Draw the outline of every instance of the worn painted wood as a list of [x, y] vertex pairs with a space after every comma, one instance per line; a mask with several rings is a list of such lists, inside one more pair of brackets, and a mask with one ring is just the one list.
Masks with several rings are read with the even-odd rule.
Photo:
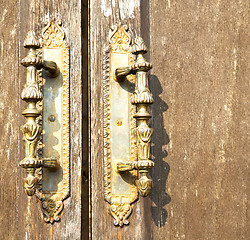
[[154, 185], [151, 196], [151, 239], [225, 239], [229, 240], [249, 238], [249, 216], [247, 216], [247, 205], [249, 194], [247, 187], [249, 183], [249, 163], [247, 145], [247, 131], [248, 127], [247, 114], [247, 90], [249, 65], [247, 62], [249, 58], [248, 50], [247, 32], [249, 13], [246, 1], [230, 1], [226, 2], [217, 0], [201, 1], [168, 1], [159, 5], [159, 1], [153, 0], [150, 4], [150, 56], [153, 67], [150, 78], [150, 83], [156, 103], [152, 106], [154, 134], [152, 153], [155, 159], [156, 166], [152, 173]]
[[[13, 239], [16, 234], [16, 229], [19, 222], [15, 220], [21, 217], [16, 218], [17, 213], [19, 213], [18, 205], [24, 207], [24, 202], [17, 204], [16, 197], [20, 195], [20, 188], [18, 187], [21, 182], [21, 175], [17, 165], [19, 161], [20, 150], [19, 146], [20, 136], [17, 116], [21, 114], [19, 97], [18, 93], [19, 85], [19, 74], [18, 70], [19, 66], [18, 60], [19, 56], [18, 47], [18, 43], [19, 25], [17, 21], [19, 17], [18, 8], [15, 8], [19, 1], [12, 1], [12, 4], [8, 1], [1, 1], [0, 28], [0, 88], [1, 92], [0, 109], [0, 131], [1, 135], [0, 142], [0, 157], [1, 161], [0, 180], [0, 202], [1, 206], [0, 211], [1, 237], [8, 239]], [[7, 32], [8, 26], [12, 26], [11, 27]], [[25, 204], [27, 205], [27, 200]]]
[[[249, 172], [247, 153], [247, 71], [249, 66], [247, 62], [247, 20], [249, 16], [246, 1], [226, 2], [216, 0], [196, 1], [156, 1], [140, 1], [140, 7], [134, 9], [132, 4], [125, 5], [119, 0], [113, 5], [108, 1], [91, 1], [90, 38], [91, 120], [91, 163], [92, 239], [243, 239], [248, 239], [249, 231], [249, 217], [247, 211]], [[155, 101], [152, 107], [153, 118], [152, 125], [155, 130], [152, 146], [152, 155], [156, 165], [151, 174], [154, 185], [149, 198], [136, 203], [133, 213], [130, 218], [130, 226], [120, 229], [113, 226], [112, 217], [108, 216], [103, 195], [102, 144], [102, 106], [101, 73], [102, 47], [105, 43], [109, 27], [117, 20], [117, 16], [140, 32], [145, 40], [149, 48], [148, 58], [153, 65], [150, 77], [150, 85]], [[139, 1], [128, 1], [136, 5]]]
[[131, 217], [129, 218], [130, 222], [130, 227], [116, 228], [113, 223], [113, 219], [108, 213], [108, 204], [104, 201], [103, 182], [103, 110], [102, 87], [102, 70], [103, 48], [107, 41], [110, 28], [114, 23], [121, 22], [128, 25], [139, 33], [140, 31], [140, 1], [130, 1], [126, 4], [122, 1], [113, 1], [113, 6], [111, 1], [99, 0], [90, 1], [90, 84], [90, 96], [91, 111], [90, 120], [90, 135], [91, 153], [90, 157], [91, 161], [91, 217], [92, 239], [139, 239], [143, 236], [146, 236], [145, 224], [143, 210], [143, 200], [141, 199], [136, 203]]
[[[217, 0], [193, 1], [169, 0], [165, 1], [131, 0], [126, 4], [122, 1], [92, 0], [89, 4], [90, 9], [89, 54], [89, 102], [87, 90], [87, 2], [59, 0], [47, 1], [12, 1], [0, 0], [0, 90], [1, 94], [0, 107], [0, 157], [1, 161], [0, 180], [0, 238], [7, 239], [98, 239], [227, 239], [248, 239], [249, 231], [249, 218], [247, 214], [249, 174], [247, 139], [247, 81], [249, 66], [248, 61], [247, 22], [250, 14], [245, 0], [225, 2]], [[133, 213], [130, 218], [130, 226], [121, 229], [114, 226], [112, 217], [108, 215], [107, 205], [104, 200], [103, 187], [103, 153], [102, 130], [103, 116], [102, 93], [102, 49], [107, 39], [110, 26], [120, 20], [129, 25], [142, 35], [149, 49], [148, 59], [153, 65], [150, 77], [150, 85], [155, 101], [152, 107], [153, 118], [152, 125], [155, 130], [152, 147], [152, 155], [156, 165], [151, 174], [154, 185], [149, 198], [139, 200], [135, 205]], [[25, 68], [18, 65], [25, 54], [22, 44], [28, 30], [35, 29], [38, 33], [43, 17], [56, 13], [60, 14], [70, 44], [71, 116], [71, 173], [71, 197], [66, 200], [61, 223], [50, 225], [43, 222], [40, 209], [40, 203], [35, 197], [28, 199], [23, 190], [22, 185], [24, 170], [18, 167], [19, 160], [24, 156], [23, 145], [19, 128], [25, 121], [21, 113], [26, 105], [19, 98], [25, 79]], [[91, 179], [90, 188], [91, 209], [90, 218], [90, 234], [88, 238], [88, 179]], [[88, 146], [90, 146], [90, 168], [88, 177]], [[90, 116], [88, 120], [88, 105]]]
[[[1, 223], [0, 232], [3, 239], [88, 239], [88, 171], [88, 137], [87, 118], [88, 112], [87, 103], [88, 99], [87, 84], [87, 6], [78, 1], [9, 1], [0, 2], [1, 14], [0, 18], [1, 54], [0, 66], [1, 70], [1, 107], [0, 116], [1, 131], [0, 150], [2, 162], [0, 173], [1, 190], [0, 194], [1, 202], [0, 215]], [[26, 73], [24, 68], [19, 65], [20, 60], [25, 56], [26, 52], [22, 45], [28, 30], [35, 30], [38, 34], [41, 33], [41, 25], [45, 17], [51, 16], [60, 16], [62, 21], [70, 47], [70, 118], [72, 123], [70, 127], [71, 183], [71, 197], [64, 201], [64, 208], [61, 222], [52, 225], [44, 222], [40, 208], [40, 201], [33, 197], [29, 200], [23, 191], [22, 180], [25, 171], [18, 166], [18, 162], [24, 157], [23, 146], [19, 129], [24, 122], [24, 118], [21, 113], [25, 108], [25, 104], [20, 99], [20, 94], [24, 84]]]

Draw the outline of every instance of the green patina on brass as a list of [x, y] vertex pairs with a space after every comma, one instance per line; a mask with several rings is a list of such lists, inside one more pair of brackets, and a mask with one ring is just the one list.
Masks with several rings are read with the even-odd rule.
[[[126, 25], [119, 24], [112, 27], [112, 31], [110, 33], [109, 42], [104, 49], [104, 58], [103, 65], [104, 73], [103, 77], [104, 107], [104, 174], [105, 200], [110, 203], [110, 213], [115, 219], [114, 224], [121, 227], [130, 223], [127, 219], [132, 211], [132, 205], [138, 198], [138, 191], [141, 196], [146, 197], [149, 193], [152, 185], [152, 181], [147, 175], [150, 169], [154, 167], [154, 162], [150, 160], [150, 147], [153, 129], [148, 126], [148, 120], [152, 117], [147, 108], [154, 102], [148, 86], [148, 80], [147, 73], [153, 66], [142, 56], [148, 51], [141, 37], [136, 37], [132, 46], [131, 39]], [[136, 169], [140, 174], [138, 180]]]
[[[130, 81], [126, 80], [120, 83], [111, 78], [110, 81], [110, 89], [111, 111], [111, 143], [112, 173], [112, 194], [124, 194], [129, 193], [130, 185], [130, 177], [129, 173], [124, 173], [121, 175], [116, 172], [116, 166], [118, 162], [122, 160], [129, 161], [130, 159], [130, 142], [129, 109], [129, 99], [130, 95], [129, 88], [129, 82]], [[122, 65], [128, 65], [128, 54], [120, 54], [112, 53], [112, 57], [111, 76], [113, 76], [115, 68]], [[117, 126], [117, 120], [121, 120], [122, 124]]]
[[[57, 78], [49, 78], [45, 71], [42, 76], [45, 80], [43, 87], [44, 100], [43, 101], [43, 136], [43, 158], [56, 157], [59, 161], [59, 165], [62, 166], [62, 120], [62, 94], [63, 78], [61, 72]], [[46, 169], [43, 169], [43, 179], [42, 188], [44, 192], [52, 191], [54, 192], [61, 188], [62, 188], [62, 184], [63, 172], [60, 166], [57, 171], [50, 171]], [[43, 49], [43, 58], [56, 62], [59, 68], [62, 68], [62, 49]], [[54, 117], [54, 121], [50, 121], [50, 117], [52, 114]]]
[[[18, 164], [26, 170], [27, 176], [24, 180], [24, 189], [27, 195], [31, 196], [35, 195], [41, 202], [45, 222], [52, 222], [60, 220], [60, 214], [63, 209], [63, 200], [69, 196], [70, 192], [70, 170], [69, 147], [69, 50], [68, 45], [65, 40], [65, 35], [59, 20], [52, 19], [46, 23], [42, 31], [42, 36], [40, 41], [31, 30], [25, 40], [24, 45], [28, 50], [28, 54], [20, 63], [27, 68], [27, 74], [26, 83], [21, 95], [21, 98], [28, 103], [27, 109], [23, 110], [23, 115], [26, 117], [27, 121], [21, 128], [25, 145], [25, 158]], [[39, 74], [36, 73], [40, 70]]]
[[133, 92], [134, 78], [129, 76], [118, 82], [115, 74], [115, 70], [120, 67], [130, 65], [133, 60], [130, 48], [131, 39], [127, 26], [114, 25], [110, 33], [109, 41], [104, 50], [104, 73], [103, 77], [104, 111], [104, 172], [105, 200], [109, 202], [111, 215], [115, 218], [114, 225], [121, 226], [129, 224], [128, 218], [132, 211], [132, 204], [138, 199], [138, 192], [135, 183], [136, 171], [119, 173], [117, 170], [117, 163], [123, 161], [130, 162], [134, 161], [136, 157], [135, 144], [131, 133], [136, 126], [136, 122], [132, 115], [135, 113], [135, 108], [131, 103], [131, 99]]

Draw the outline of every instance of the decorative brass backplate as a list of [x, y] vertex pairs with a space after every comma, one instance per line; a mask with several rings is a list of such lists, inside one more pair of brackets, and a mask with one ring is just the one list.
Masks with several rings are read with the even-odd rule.
[[130, 49], [131, 37], [127, 26], [121, 25], [115, 25], [110, 32], [109, 40], [104, 49], [103, 76], [104, 112], [104, 173], [105, 199], [110, 205], [110, 213], [115, 219], [114, 224], [121, 226], [129, 224], [128, 218], [132, 211], [132, 204], [138, 199], [138, 191], [135, 183], [136, 171], [126, 172], [120, 174], [116, 168], [117, 163], [121, 161], [136, 161], [136, 144], [132, 134], [133, 130], [136, 126], [136, 122], [132, 115], [135, 113], [135, 106], [131, 104], [131, 100], [134, 89], [135, 80], [134, 76], [128, 76], [122, 83], [118, 83], [115, 73], [116, 68], [129, 65], [134, 61]]
[[36, 192], [36, 196], [42, 201], [42, 210], [45, 216], [45, 221], [52, 223], [59, 220], [59, 215], [63, 208], [63, 200], [69, 196], [70, 190], [70, 176], [69, 141], [69, 48], [66, 42], [64, 33], [60, 21], [50, 20], [42, 30], [42, 39], [41, 37], [42, 46], [40, 54], [42, 54], [42, 58], [48, 60], [56, 62], [60, 70], [59, 77], [51, 79], [44, 70], [40, 76], [39, 82], [42, 86], [44, 96], [43, 100], [42, 117], [42, 127], [43, 125], [42, 142], [38, 150], [40, 155], [44, 158], [55, 157], [59, 159], [59, 168], [55, 171], [50, 171], [45, 168], [40, 169], [39, 173], [41, 185], [40, 190]]
[[[154, 167], [154, 162], [150, 160], [150, 146], [153, 129], [149, 127], [148, 122], [151, 116], [147, 109], [149, 105], [153, 103], [153, 99], [148, 86], [147, 72], [153, 67], [142, 55], [148, 51], [142, 38], [136, 37], [131, 46], [131, 38], [127, 26], [119, 24], [112, 27], [108, 42], [104, 49], [103, 76], [104, 112], [104, 177], [105, 199], [110, 205], [110, 213], [115, 219], [114, 224], [121, 227], [128, 224], [128, 218], [132, 211], [132, 205], [138, 198], [138, 192], [143, 197], [148, 196], [152, 184], [152, 180], [147, 175], [150, 169]], [[137, 169], [140, 175], [137, 180]]]
[[[31, 60], [29, 55], [22, 61], [22, 65], [26, 66], [28, 71], [32, 67], [33, 75], [33, 84], [40, 92], [39, 99], [33, 97], [29, 99], [22, 97], [26, 102], [29, 102], [37, 104], [29, 111], [33, 110], [34, 119], [36, 123], [32, 123], [39, 130], [41, 134], [37, 134], [35, 146], [37, 154], [33, 153], [31, 161], [30, 155], [26, 150], [26, 158], [20, 162], [20, 166], [24, 167], [28, 174], [24, 185], [26, 193], [30, 196], [34, 194], [42, 203], [42, 210], [45, 222], [52, 222], [61, 220], [59, 216], [63, 208], [63, 201], [70, 195], [70, 167], [69, 144], [69, 48], [66, 42], [64, 32], [60, 21], [52, 19], [45, 24], [40, 41], [36, 40], [34, 32], [29, 33], [28, 38], [26, 39], [25, 46], [31, 48], [32, 57], [41, 64], [36, 64]], [[29, 122], [30, 112], [27, 116], [27, 109], [23, 114]], [[56, 66], [56, 71], [51, 71], [52, 66]], [[26, 86], [30, 82], [28, 74]], [[36, 71], [38, 68], [38, 76], [36, 79]], [[33, 164], [36, 161], [41, 164]], [[31, 40], [27, 44], [27, 39]], [[29, 166], [26, 159], [29, 160]], [[49, 69], [50, 72], [44, 71]]]

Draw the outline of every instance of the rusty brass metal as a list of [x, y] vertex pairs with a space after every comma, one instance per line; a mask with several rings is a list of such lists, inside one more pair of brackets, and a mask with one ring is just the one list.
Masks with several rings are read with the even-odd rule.
[[[121, 227], [125, 225], [129, 224], [128, 217], [132, 212], [133, 204], [138, 198], [138, 191], [141, 196], [147, 196], [151, 188], [152, 180], [147, 177], [148, 171], [155, 165], [149, 158], [150, 150], [150, 143], [153, 129], [148, 127], [147, 122], [152, 116], [147, 112], [147, 106], [153, 103], [153, 99], [148, 87], [147, 71], [152, 68], [151, 64], [147, 63], [143, 56], [146, 51], [145, 45], [141, 38], [136, 38], [134, 44], [131, 46], [131, 33], [126, 25], [117, 24], [113, 26], [110, 32], [109, 40], [104, 49], [103, 74], [104, 110], [104, 177], [105, 199], [110, 205], [109, 209], [111, 214], [115, 219], [114, 224]], [[137, 169], [141, 176], [137, 179]], [[138, 121], [138, 126], [135, 125]], [[136, 106], [138, 110], [136, 113]]]
[[64, 32], [61, 23], [52, 18], [42, 30], [42, 36], [39, 40], [33, 31], [29, 32], [23, 46], [28, 49], [28, 54], [20, 63], [27, 68], [27, 78], [26, 83], [21, 95], [21, 98], [28, 103], [27, 109], [23, 111], [23, 115], [26, 117], [27, 121], [21, 128], [25, 145], [25, 158], [21, 160], [19, 165], [25, 169], [28, 175], [24, 180], [24, 188], [27, 195], [30, 196], [35, 195], [42, 203], [42, 210], [44, 214], [44, 221], [52, 223], [60, 220], [59, 215], [63, 208], [63, 200], [69, 196], [70, 188], [69, 182], [70, 178], [69, 171], [69, 49], [65, 40]]
[[[35, 170], [40, 167], [56, 168], [57, 164], [57, 159], [38, 159], [36, 156], [36, 150], [37, 144], [39, 140], [42, 129], [40, 125], [35, 121], [40, 115], [41, 117], [41, 113], [36, 106], [37, 102], [42, 100], [43, 96], [39, 86], [38, 87], [36, 72], [37, 74], [37, 68], [43, 67], [43, 61], [38, 57], [35, 50], [41, 46], [33, 31], [30, 31], [27, 36], [24, 43], [24, 47], [28, 49], [28, 55], [20, 62], [23, 66], [27, 67], [27, 77], [25, 86], [21, 94], [21, 98], [28, 103], [28, 107], [24, 110], [22, 114], [26, 117], [27, 121], [22, 127], [21, 125], [21, 131], [23, 135], [23, 140], [25, 144], [25, 158], [20, 161], [19, 165], [25, 169], [27, 173], [27, 176], [24, 180], [24, 189], [27, 195], [30, 196], [34, 195], [38, 183], [38, 179], [35, 175]], [[47, 70], [53, 72], [53, 73], [58, 72], [56, 63], [54, 63], [52, 68], [48, 67]], [[49, 160], [50, 164], [46, 164]]]
[[132, 99], [132, 104], [136, 105], [138, 109], [137, 113], [133, 117], [137, 119], [138, 125], [134, 132], [136, 138], [138, 155], [138, 161], [130, 163], [124, 162], [118, 162], [117, 167], [118, 172], [131, 171], [135, 169], [139, 170], [140, 176], [136, 183], [139, 193], [142, 197], [146, 197], [149, 193], [152, 185], [152, 180], [146, 176], [150, 169], [154, 167], [154, 162], [150, 160], [150, 145], [153, 132], [153, 129], [148, 126], [147, 122], [152, 116], [147, 110], [148, 105], [152, 104], [153, 100], [152, 95], [148, 87], [148, 81], [147, 72], [152, 68], [151, 64], [147, 62], [143, 56], [147, 51], [147, 49], [143, 40], [141, 37], [137, 37], [131, 49], [131, 52], [136, 55], [136, 61], [132, 65], [116, 69], [116, 77], [121, 78], [130, 74], [136, 74], [136, 84], [134, 93]]
[[138, 193], [136, 185], [135, 186], [136, 171], [128, 172], [121, 174], [117, 171], [116, 165], [122, 158], [124, 161], [133, 162], [136, 158], [136, 145], [134, 140], [132, 137], [132, 131], [136, 126], [136, 122], [132, 115], [135, 113], [135, 106], [131, 104], [131, 100], [134, 89], [134, 82], [135, 80], [133, 76], [125, 77], [126, 79], [119, 83], [117, 77], [116, 79], [115, 70], [119, 67], [126, 66], [133, 63], [133, 57], [130, 51], [131, 36], [128, 30], [128, 27], [124, 25], [114, 25], [110, 31], [109, 40], [104, 49], [103, 74], [104, 108], [104, 188], [105, 199], [110, 205], [109, 207], [110, 213], [115, 219], [114, 224], [117, 226], [121, 226], [129, 224], [128, 218], [132, 211], [132, 204], [138, 199]]

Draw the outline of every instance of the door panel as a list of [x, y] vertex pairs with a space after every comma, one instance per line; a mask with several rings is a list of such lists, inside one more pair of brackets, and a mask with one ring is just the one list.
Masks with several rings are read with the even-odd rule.
[[[16, 236], [16, 227], [20, 228], [21, 222], [24, 222], [25, 218], [21, 216], [20, 222], [15, 220], [16, 216], [19, 212], [19, 208], [24, 208], [24, 202], [20, 202], [18, 207], [16, 203], [15, 205], [17, 197], [24, 191], [20, 188], [21, 180], [21, 176], [17, 167], [20, 154], [19, 141], [20, 143], [19, 125], [18, 127], [19, 122], [16, 116], [21, 113], [20, 108], [20, 101], [17, 99], [18, 91], [20, 84], [18, 80], [19, 74], [18, 70], [19, 64], [17, 60], [19, 55], [18, 47], [19, 35], [18, 37], [19, 27], [17, 21], [19, 14], [18, 8], [13, 7], [18, 4], [18, 1], [12, 1], [11, 5], [8, 0], [0, 4], [4, 8], [1, 14], [0, 37], [1, 41], [0, 48], [0, 77], [1, 81], [0, 88], [1, 92], [0, 109], [0, 124], [1, 128], [0, 151], [1, 160], [0, 183], [0, 198], [1, 208], [0, 213], [1, 233], [7, 240], [9, 236]], [[7, 26], [12, 26], [11, 30], [7, 32]], [[9, 97], [15, 95], [15, 97]]]
[[[203, 239], [246, 239], [249, 234], [249, 217], [247, 213], [249, 170], [247, 155], [247, 107], [248, 45], [247, 32], [249, 13], [246, 1], [226, 2], [214, 0], [199, 1], [115, 0], [68, 1], [64, 0], [12, 1], [2, 0], [0, 4], [0, 123], [1, 127], [0, 152], [1, 165], [0, 174], [0, 229], [1, 239], [124, 239]], [[145, 57], [153, 66], [149, 76], [149, 83], [154, 99], [151, 109], [153, 117], [151, 123], [154, 130], [151, 152], [155, 165], [150, 174], [153, 181], [153, 186], [149, 197], [139, 199], [134, 205], [132, 214], [129, 218], [130, 224], [122, 228], [114, 226], [113, 219], [109, 214], [108, 205], [104, 199], [103, 166], [103, 106], [102, 73], [103, 48], [107, 40], [110, 27], [116, 22], [122, 22], [142, 36], [149, 50]], [[71, 196], [65, 200], [61, 221], [52, 225], [44, 222], [39, 201], [34, 197], [28, 199], [23, 189], [24, 170], [18, 167], [18, 163], [24, 156], [24, 146], [19, 128], [26, 121], [22, 114], [26, 105], [20, 98], [26, 75], [26, 69], [18, 64], [26, 54], [23, 42], [28, 31], [33, 30], [40, 34], [43, 20], [51, 15], [61, 18], [70, 48], [70, 122]]]
[[[90, 31], [91, 131], [91, 165], [92, 235], [93, 239], [234, 239], [247, 239], [247, 203], [248, 193], [246, 188], [248, 181], [246, 118], [247, 101], [246, 74], [247, 66], [244, 62], [247, 58], [246, 24], [247, 8], [243, 2], [224, 5], [221, 1], [158, 1], [132, 1], [127, 5], [123, 5], [121, 1], [116, 1], [113, 5], [107, 1], [91, 1]], [[130, 225], [122, 228], [114, 227], [112, 217], [108, 215], [108, 210], [104, 201], [103, 184], [103, 155], [102, 130], [103, 116], [102, 89], [102, 49], [107, 39], [110, 26], [120, 20], [136, 30], [143, 38], [150, 49], [146, 59], [154, 65], [148, 80], [155, 100], [151, 108], [153, 117], [151, 125], [154, 129], [152, 145], [152, 156], [156, 164], [151, 173], [153, 185], [149, 198], [141, 199], [135, 203], [133, 213], [130, 217]]]
[[247, 53], [247, 4], [243, 1], [237, 2], [229, 1], [226, 5], [220, 1], [168, 1], [168, 5], [164, 7], [157, 1], [151, 1], [150, 8], [150, 55], [153, 66], [150, 81], [155, 102], [152, 106], [154, 132], [152, 153], [155, 158], [156, 167], [151, 171], [154, 185], [151, 195], [151, 228], [153, 239], [248, 239], [249, 221], [247, 217], [247, 206], [249, 177], [247, 141], [247, 114], [247, 65], [244, 61], [249, 57]]
[[[4, 1], [1, 4], [1, 21], [0, 28], [1, 42], [0, 49], [1, 59], [0, 63], [1, 71], [1, 109], [0, 113], [1, 125], [1, 152], [2, 165], [0, 173], [1, 191], [0, 195], [1, 201], [1, 209], [0, 213], [1, 225], [0, 231], [2, 239], [88, 239], [88, 132], [87, 121], [88, 117], [87, 62], [87, 30], [88, 12], [86, 3], [77, 1], [54, 1]], [[22, 112], [27, 105], [19, 98], [24, 85], [26, 76], [26, 69], [19, 65], [20, 60], [26, 56], [27, 50], [23, 48], [23, 43], [28, 31], [34, 30], [37, 34], [41, 33], [43, 21], [50, 16], [60, 18], [66, 31], [66, 36], [70, 49], [70, 121], [74, 124], [70, 124], [71, 196], [64, 201], [64, 209], [62, 213], [61, 222], [52, 224], [44, 223], [40, 203], [35, 197], [28, 198], [24, 192], [22, 179], [25, 175], [25, 171], [18, 166], [18, 162], [24, 157], [24, 146], [19, 128], [25, 121]]]
[[90, 97], [90, 103], [91, 115], [90, 119], [91, 139], [90, 138], [91, 147], [91, 207], [92, 211], [91, 215], [92, 239], [139, 239], [143, 236], [146, 236], [143, 206], [144, 202], [141, 200], [135, 204], [133, 211], [132, 217], [129, 218], [130, 226], [121, 228], [114, 226], [113, 219], [108, 213], [108, 205], [104, 199], [104, 194], [103, 179], [104, 175], [103, 168], [103, 100], [101, 96], [103, 96], [102, 87], [103, 89], [102, 75], [103, 48], [107, 41], [110, 28], [115, 23], [121, 21], [128, 24], [131, 29], [140, 30], [140, 1], [131, 1], [132, 7], [129, 13], [129, 8], [125, 3], [124, 8], [119, 8], [118, 2], [122, 5], [122, 1], [117, 1], [113, 7], [111, 1], [104, 1], [98, 0], [90, 2]]

